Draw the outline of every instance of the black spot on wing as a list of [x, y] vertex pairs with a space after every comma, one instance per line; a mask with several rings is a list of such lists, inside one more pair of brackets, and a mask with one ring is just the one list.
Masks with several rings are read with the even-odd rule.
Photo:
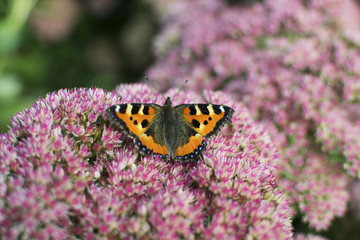
[[148, 120], [146, 120], [146, 119], [142, 121], [141, 124], [142, 128], [146, 128], [147, 127], [149, 123]]
[[138, 123], [135, 119], [134, 124], [135, 125], [139, 124]]
[[200, 126], [200, 122], [195, 119], [192, 120], [192, 124], [195, 128], [199, 128]]
[[207, 115], [211, 114], [210, 113], [207, 107], [208, 107], [208, 104], [198, 104], [198, 106], [202, 114]]
[[208, 123], [208, 121], [206, 119], [203, 123], [205, 124], [203, 125], [207, 125]]
[[149, 106], [144, 106], [143, 111], [144, 116], [145, 115], [149, 115]]
[[214, 105], [213, 106], [214, 113], [218, 115], [222, 113], [221, 108], [220, 110], [220, 106]]
[[141, 104], [132, 104], [131, 114], [138, 114], [139, 110], [140, 110]]
[[190, 115], [196, 115], [196, 111], [197, 113], [195, 106], [191, 106], [189, 107], [190, 111]]
[[120, 107], [119, 106], [119, 111], [121, 114], [125, 114], [128, 106], [127, 104], [122, 104], [124, 105], [119, 105]]

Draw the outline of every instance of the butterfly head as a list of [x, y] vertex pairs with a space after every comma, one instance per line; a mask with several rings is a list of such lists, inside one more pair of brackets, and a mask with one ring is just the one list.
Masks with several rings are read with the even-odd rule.
[[165, 106], [172, 107], [172, 103], [170, 97], [167, 97], [165, 102], [164, 105]]

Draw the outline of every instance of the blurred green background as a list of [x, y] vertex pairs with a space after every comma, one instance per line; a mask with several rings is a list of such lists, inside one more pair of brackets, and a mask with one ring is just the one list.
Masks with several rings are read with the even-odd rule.
[[113, 90], [116, 85], [125, 82], [134, 82], [143, 79], [145, 69], [153, 62], [151, 50], [153, 38], [157, 32], [162, 13], [169, 1], [123, 0], [60, 0], [0, 0], [0, 132], [6, 132], [10, 123], [10, 116], [28, 107], [40, 97], [44, 97], [49, 92], [63, 88], [86, 87], [98, 87], [108, 90]]

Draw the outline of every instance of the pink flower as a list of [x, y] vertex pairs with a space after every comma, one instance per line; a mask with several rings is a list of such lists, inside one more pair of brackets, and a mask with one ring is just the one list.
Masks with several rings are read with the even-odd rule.
[[[115, 92], [117, 96], [98, 89], [61, 90], [35, 102], [33, 106], [12, 117], [12, 125], [7, 133], [0, 135], [0, 231], [0, 237], [8, 239], [23, 238], [33, 238], [40, 239], [93, 238], [192, 239], [224, 238], [231, 239], [251, 238], [272, 239], [292, 239], [292, 229], [289, 211], [289, 202], [277, 187], [275, 176], [278, 166], [278, 152], [263, 128], [252, 120], [244, 107], [221, 92], [204, 91], [202, 95], [195, 95], [191, 91], [182, 93], [173, 101], [177, 104], [193, 101], [227, 104], [236, 110], [232, 126], [226, 127], [215, 137], [209, 141], [208, 149], [197, 163], [182, 164], [164, 161], [148, 156], [140, 158], [132, 140], [125, 136], [122, 131], [103, 119], [105, 109], [111, 105], [121, 102], [155, 102], [161, 104], [165, 99], [144, 84], [120, 85]], [[172, 97], [177, 90], [173, 89], [167, 93]]]

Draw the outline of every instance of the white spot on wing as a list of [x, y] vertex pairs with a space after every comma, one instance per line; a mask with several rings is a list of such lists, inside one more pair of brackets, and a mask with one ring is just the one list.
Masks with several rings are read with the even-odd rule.
[[201, 114], [201, 111], [199, 107], [197, 106], [199, 105], [195, 105], [196, 112], [196, 116], [197, 115]]
[[133, 107], [131, 104], [128, 104], [127, 106], [126, 113], [129, 115], [131, 115], [131, 111]]
[[209, 110], [209, 115], [213, 115], [214, 113], [213, 106], [214, 105], [210, 104], [207, 106], [208, 112]]
[[121, 108], [120, 105], [117, 105], [115, 109], [115, 112], [119, 112]]
[[225, 112], [225, 110], [223, 106], [220, 106], [220, 110], [223, 112]]

